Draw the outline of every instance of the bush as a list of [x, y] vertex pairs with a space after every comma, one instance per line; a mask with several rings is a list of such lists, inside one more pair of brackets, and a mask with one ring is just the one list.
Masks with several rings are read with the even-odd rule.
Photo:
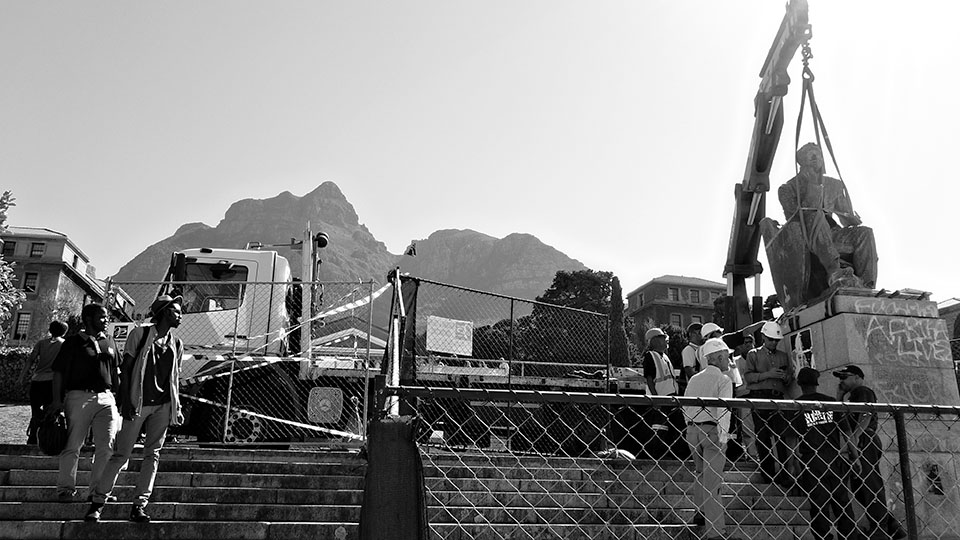
[[22, 385], [18, 384], [18, 378], [33, 348], [20, 347], [16, 348], [0, 347], [0, 402], [9, 403], [29, 403], [29, 385]]

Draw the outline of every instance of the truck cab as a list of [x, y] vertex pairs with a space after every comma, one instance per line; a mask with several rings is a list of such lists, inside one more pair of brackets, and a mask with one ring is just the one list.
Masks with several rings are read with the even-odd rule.
[[286, 331], [289, 321], [286, 300], [291, 281], [290, 265], [286, 259], [274, 251], [210, 248], [197, 248], [176, 252], [172, 255], [170, 267], [157, 294], [183, 295], [183, 317], [179, 334], [188, 348], [208, 350], [210, 354], [223, 353], [275, 356], [284, 354], [286, 345]]

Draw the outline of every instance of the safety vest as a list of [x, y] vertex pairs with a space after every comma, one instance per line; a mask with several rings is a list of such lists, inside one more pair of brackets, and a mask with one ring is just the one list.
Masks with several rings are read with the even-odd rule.
[[672, 365], [666, 355], [663, 355], [655, 351], [650, 350], [649, 352], [654, 360], [656, 368], [655, 388], [657, 395], [667, 395], [678, 393], [678, 388], [673, 371]]

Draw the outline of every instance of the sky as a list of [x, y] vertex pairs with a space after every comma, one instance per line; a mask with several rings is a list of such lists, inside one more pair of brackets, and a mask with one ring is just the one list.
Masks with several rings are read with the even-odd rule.
[[[614, 271], [627, 293], [659, 275], [676, 274], [722, 281], [734, 207], [734, 186], [743, 180], [760, 69], [784, 14], [783, 0], [702, 1], [414, 0], [400, 2], [342, 1], [64, 2], [0, 1], [0, 188], [12, 190], [17, 199], [8, 224], [49, 228], [66, 233], [91, 259], [100, 278], [111, 275], [146, 247], [171, 236], [184, 222], [219, 223], [232, 201], [307, 193], [326, 180], [336, 182], [371, 233], [394, 253], [440, 229], [471, 229], [500, 238], [515, 232], [529, 233], [593, 269]], [[952, 1], [809, 0], [816, 96], [855, 208], [877, 237], [880, 288], [929, 290], [937, 301], [960, 296], [955, 239], [959, 191], [952, 157], [960, 146], [960, 102], [956, 99], [960, 62], [960, 3]], [[800, 56], [791, 65], [792, 86], [784, 101], [786, 125], [771, 177], [773, 189], [794, 175], [793, 139], [800, 98]], [[768, 201], [768, 215], [783, 220], [775, 196]], [[767, 271], [761, 281], [764, 295], [774, 293]]]

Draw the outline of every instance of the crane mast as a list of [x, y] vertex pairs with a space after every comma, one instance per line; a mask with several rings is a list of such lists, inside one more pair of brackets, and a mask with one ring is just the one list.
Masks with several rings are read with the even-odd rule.
[[812, 32], [808, 19], [808, 0], [790, 0], [786, 6], [786, 12], [760, 72], [761, 81], [755, 99], [755, 121], [743, 181], [735, 186], [735, 208], [726, 264], [724, 270], [727, 286], [725, 313], [725, 327], [738, 330], [761, 318], [762, 298], [757, 286], [750, 306], [746, 278], [758, 277], [763, 270], [758, 258], [761, 237], [759, 223], [765, 216], [765, 197], [770, 188], [769, 175], [783, 127], [782, 99], [787, 93], [790, 80], [787, 69], [799, 46], [809, 40]]

